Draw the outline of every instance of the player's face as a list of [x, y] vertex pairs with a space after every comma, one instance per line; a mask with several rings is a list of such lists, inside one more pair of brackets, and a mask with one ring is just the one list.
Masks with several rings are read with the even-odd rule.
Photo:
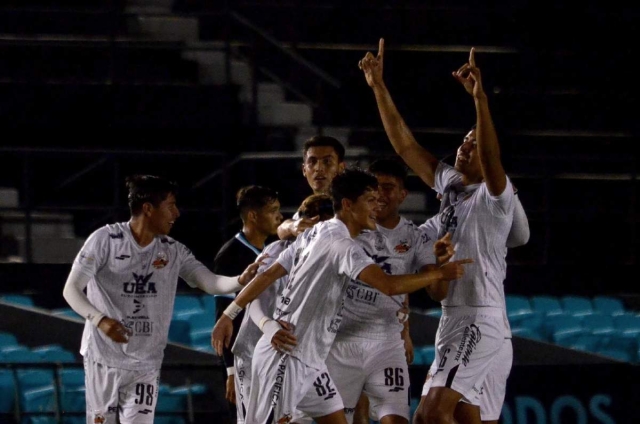
[[165, 200], [160, 203], [157, 207], [153, 207], [149, 216], [150, 226], [154, 233], [162, 235], [168, 235], [175, 222], [180, 215], [180, 213], [177, 207], [176, 199], [174, 195], [170, 193]]
[[474, 128], [466, 135], [462, 144], [458, 149], [456, 158], [455, 167], [458, 171], [466, 175], [473, 175], [479, 173], [481, 174], [481, 167], [477, 151], [476, 132]]
[[365, 192], [365, 193], [358, 197], [355, 203], [353, 203], [351, 210], [354, 221], [360, 228], [360, 230], [368, 229], [371, 230], [376, 230], [376, 215], [378, 208], [378, 192], [372, 189]]
[[340, 172], [344, 169], [344, 163], [339, 161], [338, 156], [333, 147], [327, 146], [316, 146], [308, 149], [305, 156], [303, 166], [303, 174], [315, 194], [328, 193], [332, 179]]
[[399, 207], [406, 197], [407, 193], [403, 187], [401, 181], [397, 178], [389, 175], [379, 174], [375, 174], [378, 181], [378, 203], [377, 220], [380, 221], [397, 216], [399, 212]]
[[277, 230], [278, 226], [282, 223], [283, 217], [280, 211], [280, 202], [276, 200], [259, 209], [261, 210], [257, 214], [257, 218], [258, 226], [264, 234], [273, 235], [277, 234]]

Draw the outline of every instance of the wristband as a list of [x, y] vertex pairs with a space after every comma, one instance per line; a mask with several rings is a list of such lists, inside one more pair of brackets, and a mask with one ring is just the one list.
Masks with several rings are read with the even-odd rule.
[[235, 301], [233, 301], [223, 312], [223, 314], [227, 316], [232, 320], [234, 320], [237, 316], [243, 309], [243, 308], [237, 305]]
[[230, 376], [235, 375], [235, 368], [233, 365], [232, 367], [228, 367], [226, 368], [227, 374], [227, 376]]
[[396, 314], [399, 321], [399, 323], [404, 323], [408, 320], [409, 316], [409, 312], [406, 313], [401, 311], [397, 311]]

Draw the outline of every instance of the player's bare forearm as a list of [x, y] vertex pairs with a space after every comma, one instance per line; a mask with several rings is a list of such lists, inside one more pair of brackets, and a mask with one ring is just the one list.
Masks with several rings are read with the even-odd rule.
[[294, 237], [294, 235], [291, 228], [293, 222], [295, 222], [295, 221], [291, 219], [286, 219], [288, 220], [283, 221], [277, 229], [277, 234], [279, 238], [279, 239], [284, 240]]
[[506, 174], [502, 164], [499, 143], [489, 108], [488, 101], [485, 94], [479, 98], [474, 98], [476, 109], [477, 120], [476, 127], [476, 137], [478, 144], [478, 152], [483, 172], [483, 175], [488, 189], [491, 194], [496, 196], [502, 194], [506, 186]]
[[393, 101], [389, 92], [384, 84], [380, 84], [373, 88], [381, 119], [387, 135], [394, 149], [414, 172], [429, 186], [433, 188], [435, 181], [435, 170], [438, 164], [438, 160], [418, 143], [402, 117]]
[[275, 262], [266, 270], [255, 277], [250, 283], [246, 285], [235, 299], [234, 301], [239, 307], [244, 308], [249, 303], [255, 299], [268, 287], [275, 281], [288, 273], [279, 263]]

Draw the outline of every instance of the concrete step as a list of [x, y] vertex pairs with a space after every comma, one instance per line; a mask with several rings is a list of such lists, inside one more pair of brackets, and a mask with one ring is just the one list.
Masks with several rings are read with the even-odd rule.
[[[32, 227], [31, 225], [32, 237], [52, 237], [71, 238], [75, 237], [74, 222], [74, 218], [72, 214], [33, 211], [31, 214]], [[0, 223], [1, 233], [6, 236], [12, 236], [20, 238], [24, 238], [26, 233], [25, 212], [21, 211], [0, 211]]]
[[[49, 237], [34, 237], [32, 240], [32, 263], [40, 263], [55, 264], [72, 263], [78, 253], [84, 244], [85, 239], [73, 237], [71, 238]], [[26, 261], [26, 238], [17, 238], [19, 249], [18, 255], [22, 262]]]
[[260, 125], [283, 126], [309, 126], [312, 122], [312, 108], [308, 105], [304, 103], [294, 102], [285, 102], [277, 104], [265, 105], [258, 108], [258, 120]]
[[19, 194], [17, 189], [8, 187], [0, 187], [0, 208], [15, 208], [19, 206]]

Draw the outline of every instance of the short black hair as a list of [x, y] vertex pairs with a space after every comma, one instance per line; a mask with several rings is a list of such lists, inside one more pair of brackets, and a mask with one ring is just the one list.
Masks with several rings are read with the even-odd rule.
[[339, 212], [342, 208], [342, 199], [348, 199], [355, 202], [359, 197], [369, 190], [377, 190], [378, 184], [376, 177], [370, 173], [356, 167], [347, 169], [342, 172], [337, 174], [332, 181], [330, 191], [333, 201], [334, 212]]
[[144, 203], [151, 203], [154, 207], [158, 207], [170, 194], [177, 196], [178, 192], [178, 185], [174, 182], [162, 177], [150, 175], [143, 175], [137, 174], [126, 177], [126, 185], [128, 189], [128, 203], [131, 215], [136, 216], [141, 213]]
[[312, 137], [305, 142], [303, 148], [303, 159], [306, 158], [307, 151], [312, 147], [332, 147], [336, 153], [338, 157], [338, 162], [344, 162], [345, 153], [345, 149], [340, 141], [333, 137], [327, 136], [318, 135]]
[[319, 215], [320, 222], [332, 218], [334, 214], [332, 199], [328, 194], [314, 194], [307, 197], [302, 203], [298, 210], [299, 218], [311, 218]]
[[406, 184], [408, 172], [407, 166], [402, 162], [396, 158], [380, 158], [370, 164], [367, 170], [372, 174], [381, 174], [397, 178], [401, 183], [401, 188], [405, 188]]
[[244, 219], [249, 211], [257, 211], [265, 206], [270, 204], [277, 200], [278, 200], [278, 192], [270, 188], [256, 185], [251, 185], [240, 188], [236, 195], [236, 204], [242, 218]]

